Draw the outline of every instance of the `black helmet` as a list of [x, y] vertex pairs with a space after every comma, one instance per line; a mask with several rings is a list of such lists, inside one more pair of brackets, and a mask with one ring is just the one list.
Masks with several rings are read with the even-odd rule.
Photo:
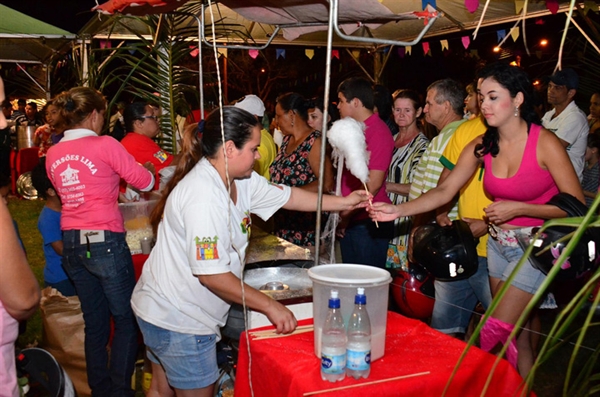
[[434, 278], [424, 267], [416, 263], [409, 263], [407, 271], [398, 268], [391, 284], [391, 291], [395, 301], [398, 306], [401, 313], [408, 317], [424, 320], [431, 317], [435, 301]]
[[416, 229], [413, 239], [413, 258], [426, 268], [438, 281], [452, 281], [465, 279], [470, 277], [477, 271], [478, 259], [476, 248], [476, 242], [467, 223], [461, 220], [454, 220], [451, 226], [443, 227], [436, 224], [430, 224], [422, 226]]
[[[563, 250], [569, 242], [570, 238], [562, 239], [567, 235], [575, 231], [577, 227], [563, 226], [552, 226], [541, 232], [533, 242], [534, 246], [530, 259], [533, 266], [546, 274], [550, 271]], [[597, 256], [596, 251], [600, 241], [600, 232], [595, 228], [589, 228], [583, 235], [581, 239], [567, 259], [562, 265], [557, 277], [561, 279], [572, 279], [577, 278], [595, 267]], [[555, 205], [565, 211], [569, 217], [580, 217], [586, 215], [588, 208], [573, 196], [567, 193], [559, 193], [550, 199], [547, 204]], [[540, 228], [533, 228], [531, 238], [535, 238]], [[524, 249], [528, 246], [520, 239]]]

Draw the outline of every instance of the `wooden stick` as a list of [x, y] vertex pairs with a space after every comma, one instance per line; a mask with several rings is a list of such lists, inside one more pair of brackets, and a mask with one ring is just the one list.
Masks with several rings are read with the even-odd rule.
[[286, 337], [298, 334], [310, 332], [313, 332], [313, 329], [304, 329], [300, 330], [296, 330], [291, 333], [287, 334], [277, 334], [275, 333], [271, 335], [258, 335], [260, 336], [252, 335], [253, 337], [252, 341], [253, 340], [259, 340], [266, 339], [279, 338]]
[[[363, 182], [363, 185], [365, 189], [367, 192], [368, 193], [369, 191], [365, 182]], [[376, 227], [379, 228], [379, 226], [377, 220], [375, 220]], [[371, 199], [369, 199], [369, 202], [372, 207], [373, 203]]]
[[[249, 331], [250, 335], [255, 336], [260, 336], [272, 334], [276, 334], [276, 330], [272, 329], [268, 329], [270, 330], [253, 331]], [[314, 326], [311, 324], [307, 325], [305, 325], [296, 327], [296, 330], [300, 330], [307, 329], [313, 330]]]
[[379, 380], [358, 384], [334, 388], [304, 393], [303, 396], [309, 396], [322, 393], [326, 393], [336, 391], [360, 387], [387, 382], [421, 376], [430, 374], [430, 370], [425, 372], [417, 373], [413, 374], [400, 376], [386, 379]]

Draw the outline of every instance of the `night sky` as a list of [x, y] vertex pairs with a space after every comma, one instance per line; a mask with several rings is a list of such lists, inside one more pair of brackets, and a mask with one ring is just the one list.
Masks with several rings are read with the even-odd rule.
[[[96, 0], [0, 0], [0, 3], [8, 7], [55, 26], [66, 30], [72, 33], [76, 33], [96, 14], [90, 10], [96, 5]], [[99, 4], [105, 2], [105, 0], [99, 0]]]

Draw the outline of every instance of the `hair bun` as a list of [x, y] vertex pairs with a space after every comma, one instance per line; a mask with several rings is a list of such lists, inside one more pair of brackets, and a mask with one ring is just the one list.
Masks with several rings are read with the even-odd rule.
[[70, 112], [74, 111], [75, 109], [75, 104], [72, 98], [70, 98], [66, 101], [65, 108], [66, 110]]

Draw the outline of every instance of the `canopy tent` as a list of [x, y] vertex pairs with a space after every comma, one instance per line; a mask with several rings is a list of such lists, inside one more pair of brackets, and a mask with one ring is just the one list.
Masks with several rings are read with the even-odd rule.
[[51, 59], [53, 55], [68, 47], [72, 40], [76, 39], [76, 35], [31, 17], [0, 4], [0, 62], [40, 63], [42, 64], [46, 63]]
[[[423, 12], [421, 0], [339, 0], [339, 23], [344, 34], [367, 39], [363, 42], [352, 41], [334, 34], [333, 45], [337, 47], [369, 47], [379, 39], [395, 41], [400, 45], [413, 41], [423, 31], [425, 23], [439, 11], [440, 16], [424, 34], [425, 38], [475, 29], [482, 18], [481, 27], [519, 20], [521, 16], [514, 0], [491, 0], [484, 14], [484, 0], [472, 14], [466, 9], [464, 0], [437, 0], [434, 13]], [[294, 45], [326, 45], [329, 5], [326, 0], [222, 0], [217, 2], [211, 2], [212, 13], [218, 25], [226, 25], [230, 31], [236, 25], [241, 34], [217, 38], [219, 43], [255, 45], [262, 45], [266, 43]], [[124, 14], [144, 15], [149, 12], [160, 11], [167, 7], [173, 8], [184, 4], [186, 0], [135, 0], [138, 6], [128, 5], [126, 0], [111, 0], [99, 6], [99, 10], [107, 14], [120, 12]], [[137, 25], [132, 21], [129, 28], [122, 26], [112, 26], [106, 14], [88, 24], [83, 31], [97, 38], [133, 38], [130, 29]], [[526, 19], [552, 14], [544, 1], [527, 2]], [[569, 7], [569, 1], [558, 1], [556, 12], [566, 12]], [[211, 27], [211, 12], [207, 9], [204, 13], [205, 27]]]
[[[0, 62], [13, 63], [41, 64], [46, 66], [51, 61], [55, 54], [68, 50], [76, 35], [31, 17], [0, 4]], [[41, 91], [46, 93], [48, 100], [50, 95], [50, 84], [48, 72], [45, 77], [45, 83], [40, 83], [22, 67], [21, 69], [27, 76]]]

